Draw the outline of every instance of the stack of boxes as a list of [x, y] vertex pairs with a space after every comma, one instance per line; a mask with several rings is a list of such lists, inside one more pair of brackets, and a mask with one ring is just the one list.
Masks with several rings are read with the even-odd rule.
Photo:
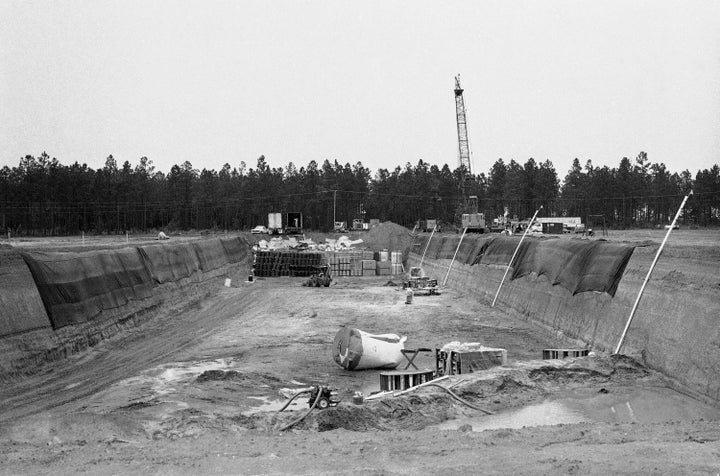
[[362, 251], [354, 250], [349, 250], [347, 251], [342, 251], [326, 252], [327, 261], [330, 267], [331, 274], [334, 276], [362, 276], [362, 268], [361, 264], [363, 253]]
[[386, 249], [382, 251], [374, 253], [375, 267], [375, 274], [380, 276], [385, 275], [391, 275], [391, 264], [388, 258], [389, 255]]
[[404, 270], [402, 263], [402, 252], [398, 251], [389, 252], [385, 250], [379, 252], [355, 250], [347, 250], [345, 251], [329, 251], [324, 253], [314, 252], [280, 251], [256, 251], [254, 258], [254, 275], [271, 277], [278, 276], [309, 276], [317, 271], [317, 266], [328, 263], [332, 276], [386, 276], [402, 274]]
[[380, 252], [366, 251], [349, 250], [343, 251], [326, 252], [327, 261], [333, 276], [367, 276], [400, 274], [403, 272], [402, 263], [402, 252], [397, 251], [390, 253], [386, 250]]

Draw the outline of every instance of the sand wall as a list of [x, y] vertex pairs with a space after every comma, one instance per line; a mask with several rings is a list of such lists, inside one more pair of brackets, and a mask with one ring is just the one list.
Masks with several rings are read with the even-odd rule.
[[47, 362], [63, 358], [93, 346], [124, 328], [136, 326], [149, 319], [160, 308], [167, 310], [178, 302], [205, 296], [204, 284], [216, 277], [247, 275], [251, 259], [250, 246], [242, 237], [200, 240], [192, 243], [160, 243], [138, 247], [80, 252], [20, 252], [8, 246], [0, 248], [0, 276], [6, 276], [0, 282], [0, 381], [31, 373]]
[[[720, 401], [720, 264], [720, 249], [716, 246], [690, 246], [668, 245], [664, 250], [641, 299], [621, 352], [636, 358], [648, 366], [660, 371], [692, 392]], [[614, 296], [604, 292], [582, 292], [574, 295], [562, 286], [554, 286], [543, 276], [533, 274], [507, 281], [501, 290], [496, 306], [506, 306], [519, 312], [530, 321], [540, 326], [576, 339], [597, 350], [614, 352], [632, 307], [659, 245], [653, 243], [637, 245], [625, 268]], [[491, 304], [506, 268], [499, 265], [465, 264], [474, 260], [460, 252], [448, 277], [447, 286], [476, 294], [479, 301]], [[428, 273], [442, 281], [449, 267], [447, 238], [441, 246], [440, 259], [425, 259], [423, 266]], [[417, 264], [420, 256], [412, 253], [410, 263]], [[470, 241], [481, 242], [488, 237], [471, 237]]]

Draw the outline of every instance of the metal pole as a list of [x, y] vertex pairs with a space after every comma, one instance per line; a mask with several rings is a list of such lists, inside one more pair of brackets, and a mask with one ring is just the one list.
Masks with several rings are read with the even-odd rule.
[[632, 320], [637, 309], [638, 305], [647, 283], [656, 264], [667, 240], [688, 199], [693, 193], [692, 189], [689, 194], [685, 196], [660, 246], [650, 267], [633, 306], [619, 341], [615, 350], [615, 354], [619, 353]]
[[335, 228], [336, 216], [336, 198], [337, 190], [334, 190], [333, 212], [333, 229]]
[[540, 210], [544, 206], [540, 206], [536, 211], [529, 223], [515, 250], [507, 267], [503, 277], [490, 307], [494, 307], [499, 294], [501, 288], [504, 282], [521, 244], [531, 227]]
[[459, 250], [461, 244], [463, 240], [467, 230], [467, 226], [464, 230], [457, 247], [449, 267], [444, 279], [442, 285], [445, 286], [450, 272], [457, 254]]
[[430, 241], [431, 241], [437, 227], [437, 223], [432, 230], [430, 238], [429, 238], [424, 251], [422, 255], [419, 267], [423, 267], [422, 266], [426, 252], [429, 246]]

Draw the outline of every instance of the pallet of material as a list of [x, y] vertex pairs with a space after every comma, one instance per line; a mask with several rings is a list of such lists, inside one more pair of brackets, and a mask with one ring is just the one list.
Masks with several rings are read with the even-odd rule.
[[392, 267], [391, 262], [387, 261], [379, 261], [375, 263], [376, 265], [376, 274], [379, 275], [391, 275], [392, 273]]
[[589, 354], [589, 349], [543, 349], [543, 360], [556, 359], [560, 359], [578, 357], [583, 357]]
[[438, 375], [453, 375], [473, 372], [507, 364], [507, 353], [506, 349], [496, 348], [484, 348], [477, 351], [450, 351], [446, 352], [436, 348], [436, 362]]
[[372, 270], [374, 271], [376, 267], [375, 260], [369, 259], [363, 259], [361, 262], [362, 269], [365, 270]]

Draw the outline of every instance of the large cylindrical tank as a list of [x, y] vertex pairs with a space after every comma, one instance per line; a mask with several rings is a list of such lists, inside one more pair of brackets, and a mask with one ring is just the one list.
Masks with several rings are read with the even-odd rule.
[[392, 369], [397, 367], [403, 359], [402, 352], [406, 338], [393, 334], [373, 335], [355, 328], [347, 327], [342, 327], [337, 333], [334, 339], [332, 352], [334, 361], [343, 368], [350, 370], [377, 369]]

